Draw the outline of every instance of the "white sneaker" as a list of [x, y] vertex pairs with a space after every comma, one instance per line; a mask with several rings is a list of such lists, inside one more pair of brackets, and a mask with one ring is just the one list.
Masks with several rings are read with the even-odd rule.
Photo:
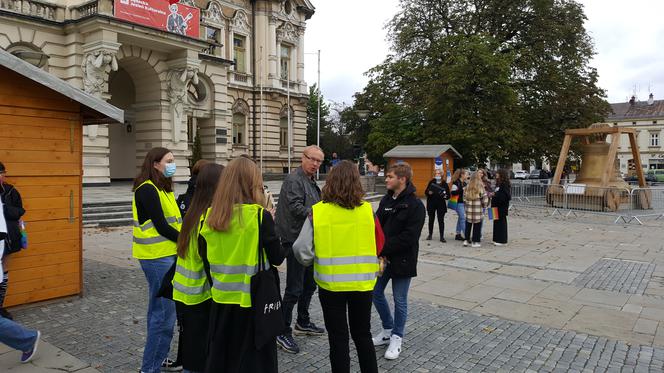
[[390, 339], [392, 331], [391, 329], [383, 329], [379, 334], [372, 338], [374, 346], [381, 346], [390, 343]]
[[472, 243], [471, 247], [474, 248], [480, 248], [481, 246], [481, 244], [479, 243], [474, 242], [476, 243]]
[[465, 247], [469, 246], [469, 242], [466, 240], [463, 241], [463, 246]]
[[496, 242], [493, 242], [494, 246], [505, 246], [505, 244]]
[[396, 335], [392, 335], [390, 339], [390, 342], [389, 346], [386, 351], [384, 357], [389, 360], [393, 360], [398, 358], [401, 352], [402, 348], [401, 349], [402, 343], [402, 338]]

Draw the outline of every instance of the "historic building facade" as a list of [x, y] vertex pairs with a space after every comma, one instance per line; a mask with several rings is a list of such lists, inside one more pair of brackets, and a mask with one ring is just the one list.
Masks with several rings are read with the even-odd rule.
[[[178, 165], [177, 182], [187, 179], [189, 160], [198, 134], [203, 158], [223, 163], [244, 153], [260, 161], [265, 172], [284, 172], [288, 170], [289, 144], [293, 167], [297, 165], [300, 151], [306, 144], [306, 119], [307, 87], [304, 81], [304, 33], [307, 21], [314, 13], [314, 6], [307, 0], [182, 0], [174, 6], [165, 0], [0, 0], [0, 47], [64, 80], [125, 110], [126, 124], [88, 126], [84, 132], [84, 183], [104, 185], [112, 180], [132, 179], [148, 149], [162, 145], [174, 151]], [[125, 19], [139, 13], [121, 10], [131, 6], [140, 8], [152, 17], [164, 17], [163, 25], [158, 19]]]
[[[633, 96], [628, 102], [611, 104], [612, 114], [608, 116], [607, 121], [614, 126], [629, 127], [637, 130], [637, 141], [644, 171], [659, 169], [664, 169], [664, 100], [655, 100], [651, 93], [647, 101], [640, 101]], [[631, 146], [627, 137], [623, 136], [619, 150], [618, 156], [620, 164], [620, 171], [625, 174], [635, 167], [631, 150]]]

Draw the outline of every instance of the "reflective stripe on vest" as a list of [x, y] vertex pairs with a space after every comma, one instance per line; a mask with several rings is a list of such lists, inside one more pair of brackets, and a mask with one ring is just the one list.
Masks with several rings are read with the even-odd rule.
[[198, 235], [202, 221], [201, 221], [192, 233], [187, 251], [184, 258], [177, 256], [176, 269], [172, 282], [173, 286], [173, 299], [187, 305], [194, 305], [202, 303], [211, 298], [210, 284], [205, 270], [203, 261], [199, 254]]
[[[160, 235], [154, 226], [152, 220], [148, 220], [141, 224], [139, 222], [135, 195], [132, 204], [133, 222], [134, 220], [132, 247], [133, 257], [139, 259], [156, 259], [176, 254], [176, 243]], [[147, 184], [152, 186], [157, 190], [162, 210], [165, 218], [169, 225], [178, 231], [180, 230], [182, 221], [181, 214], [173, 193], [169, 193], [159, 189], [149, 180], [141, 184], [139, 188]]]
[[210, 264], [210, 271], [213, 282], [211, 291], [213, 302], [224, 304], [236, 304], [246, 308], [251, 307], [251, 277], [257, 273], [258, 261], [258, 239], [259, 231], [258, 218], [262, 216], [262, 207], [254, 204], [236, 205], [228, 231], [221, 232], [213, 230], [206, 220], [200, 233], [207, 242], [207, 257]]
[[329, 291], [369, 291], [374, 288], [378, 269], [378, 261], [376, 256], [375, 227], [373, 212], [370, 204], [365, 202], [360, 206], [354, 209], [346, 209], [331, 203], [318, 202], [313, 207], [314, 245], [315, 249], [314, 268], [314, 279], [320, 287]]

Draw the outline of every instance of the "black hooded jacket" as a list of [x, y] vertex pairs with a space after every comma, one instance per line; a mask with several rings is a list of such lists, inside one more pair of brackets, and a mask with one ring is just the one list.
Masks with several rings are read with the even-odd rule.
[[19, 251], [22, 247], [19, 221], [26, 212], [22, 204], [22, 199], [17, 189], [9, 184], [4, 183], [0, 185], [0, 195], [3, 205], [3, 210], [7, 225], [7, 238], [5, 241], [5, 255]]
[[389, 262], [388, 267], [393, 277], [417, 277], [417, 261], [419, 250], [419, 240], [425, 219], [425, 208], [422, 202], [415, 194], [415, 187], [409, 182], [405, 190], [393, 199], [393, 192], [389, 191], [382, 199], [376, 212], [385, 236], [385, 243], [380, 255], [387, 258]]

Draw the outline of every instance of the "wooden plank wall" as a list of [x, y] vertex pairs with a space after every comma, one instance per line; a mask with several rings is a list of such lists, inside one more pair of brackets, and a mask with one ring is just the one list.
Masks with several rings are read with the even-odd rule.
[[28, 249], [12, 255], [6, 258], [10, 281], [5, 305], [10, 306], [77, 294], [82, 292], [82, 244], [81, 240], [82, 162], [82, 129], [80, 119], [80, 107], [78, 103], [0, 66], [0, 160], [7, 168], [9, 182], [17, 187], [23, 199], [28, 236]]
[[[433, 158], [400, 158], [390, 159], [388, 164], [391, 166], [398, 160], [402, 160], [410, 165], [413, 171], [413, 179], [412, 181], [416, 189], [416, 195], [420, 197], [424, 197], [424, 193], [429, 182], [434, 176], [435, 165]], [[454, 158], [448, 151], [440, 155], [443, 160], [443, 178], [445, 178], [447, 169], [446, 168], [445, 159], [449, 160], [450, 173], [454, 174]]]

